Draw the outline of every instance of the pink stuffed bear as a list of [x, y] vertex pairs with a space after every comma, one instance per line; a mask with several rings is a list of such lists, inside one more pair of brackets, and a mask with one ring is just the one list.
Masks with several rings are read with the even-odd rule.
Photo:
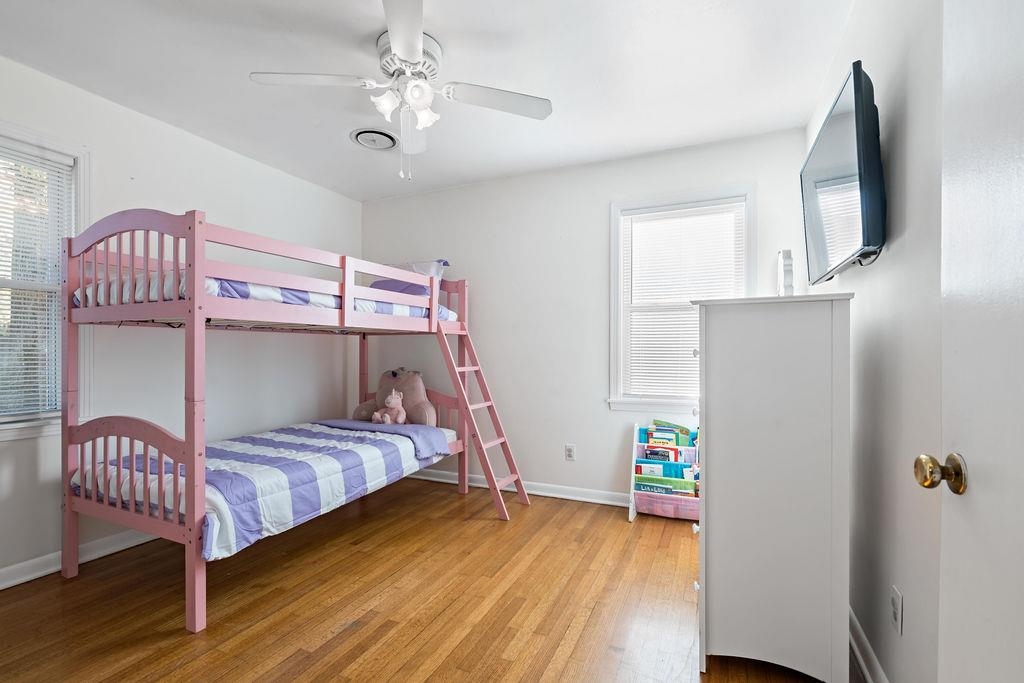
[[436, 410], [427, 397], [425, 385], [419, 372], [400, 367], [382, 373], [379, 379], [377, 390], [373, 397], [359, 404], [354, 410], [352, 419], [362, 421], [371, 421], [373, 414], [386, 408], [386, 399], [393, 389], [402, 394], [402, 405], [406, 412], [406, 423], [437, 426]]
[[406, 423], [406, 412], [402, 404], [403, 397], [403, 393], [393, 388], [391, 392], [385, 399], [385, 408], [373, 412], [371, 420], [373, 423], [392, 424], [402, 424]]

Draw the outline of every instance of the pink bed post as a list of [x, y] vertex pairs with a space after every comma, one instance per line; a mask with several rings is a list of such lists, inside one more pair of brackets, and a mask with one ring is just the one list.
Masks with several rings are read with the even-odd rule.
[[72, 508], [70, 481], [78, 465], [78, 446], [71, 443], [71, 427], [78, 425], [78, 328], [70, 320], [71, 297], [79, 286], [83, 286], [83, 301], [84, 297], [84, 283], [79, 283], [79, 274], [70, 257], [71, 251], [70, 239], [61, 239], [63, 267], [61, 296], [62, 300], [62, 416], [62, 538], [61, 573], [64, 578], [77, 577], [79, 548], [78, 529], [78, 513]]
[[[471, 446], [469, 423], [469, 416], [460, 402], [459, 407], [458, 428], [459, 434], [463, 447], [458, 456], [458, 492], [464, 495], [468, 493], [469, 460], [469, 450]], [[468, 282], [464, 279], [459, 281], [457, 292], [458, 298], [458, 308], [457, 315], [468, 335]], [[465, 340], [465, 335], [458, 335], [458, 364], [461, 368], [468, 364], [468, 357]], [[460, 380], [468, 391], [470, 373], [461, 374]]]
[[186, 629], [194, 633], [206, 628], [206, 566], [202, 555], [203, 545], [202, 533], [205, 509], [205, 315], [203, 310], [205, 295], [205, 212], [191, 211], [187, 213], [188, 225], [186, 243], [186, 296], [188, 307], [185, 322], [185, 454], [186, 469], [185, 514], [186, 538], [185, 550], [186, 612]]
[[430, 279], [429, 292], [428, 327], [431, 334], [436, 334], [438, 327], [438, 306], [440, 302], [440, 279], [432, 276]]
[[359, 335], [359, 367], [357, 404], [367, 400], [368, 390], [368, 341], [366, 333]]
[[[345, 328], [348, 324], [350, 316], [350, 312], [353, 308], [354, 304], [354, 300], [352, 296], [352, 291], [355, 284], [355, 272], [354, 268], [349, 268], [348, 255], [342, 255], [340, 261], [340, 266], [342, 270], [342, 305], [339, 320], [339, 326]], [[360, 403], [364, 399], [360, 396]]]

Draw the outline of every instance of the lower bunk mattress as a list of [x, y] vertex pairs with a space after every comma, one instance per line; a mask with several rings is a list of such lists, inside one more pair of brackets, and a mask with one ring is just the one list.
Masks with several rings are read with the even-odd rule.
[[[265, 537], [272, 536], [339, 507], [444, 459], [449, 453], [448, 444], [457, 438], [453, 430], [415, 425], [371, 425], [344, 419], [297, 424], [253, 435], [212, 442], [206, 448], [206, 510], [203, 538], [203, 556], [207, 561], [227, 557]], [[135, 468], [135, 501], [143, 501], [144, 479], [139, 473], [150, 467], [150, 501], [159, 500], [156, 458], [138, 454], [121, 460], [121, 500], [130, 501], [131, 478], [128, 469]], [[118, 483], [118, 462], [116, 457], [98, 464], [100, 492], [97, 498], [117, 501]], [[164, 510], [173, 511], [173, 464], [164, 458]], [[91, 462], [84, 471], [86, 490], [90, 496], [93, 489]], [[71, 485], [80, 494], [81, 472], [73, 474]], [[178, 514], [185, 515], [184, 494], [177, 501]], [[180, 492], [185, 490], [183, 466], [179, 466]]]

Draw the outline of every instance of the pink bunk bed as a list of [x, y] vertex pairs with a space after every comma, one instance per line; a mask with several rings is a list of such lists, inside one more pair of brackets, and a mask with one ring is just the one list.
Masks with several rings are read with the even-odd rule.
[[[468, 331], [467, 281], [449, 281], [213, 224], [199, 210], [175, 215], [145, 208], [110, 214], [76, 237], [63, 240], [62, 484], [63, 488], [62, 576], [70, 579], [78, 574], [78, 515], [87, 515], [183, 544], [186, 552], [186, 628], [194, 633], [206, 628], [206, 562], [235, 552], [260, 539], [328, 511], [453, 454], [458, 457], [458, 492], [468, 492], [468, 444], [473, 443], [500, 519], [509, 519], [501, 490], [514, 484], [520, 503], [530, 504]], [[385, 334], [426, 334], [436, 336], [455, 394], [428, 389], [426, 395], [437, 411], [439, 429], [330, 421], [312, 422], [209, 444], [205, 440], [206, 329], [359, 335], [359, 398], [373, 398], [368, 385], [368, 337]], [[185, 328], [185, 416], [182, 438], [146, 420], [126, 416], [104, 416], [78, 423], [78, 331], [82, 324]], [[208, 259], [210, 244], [338, 269], [337, 279], [326, 279]], [[236, 495], [241, 486], [231, 480], [218, 489], [216, 481], [249, 467], [272, 471], [272, 478], [249, 496]], [[251, 518], [255, 495], [262, 509], [272, 509], [271, 495], [289, 512], [253, 523]], [[509, 474], [497, 477], [486, 452], [500, 446]], [[475, 414], [486, 409], [496, 437], [484, 442]], [[475, 377], [481, 401], [470, 399], [470, 377]], [[365, 284], [373, 278], [386, 280], [386, 290]], [[458, 340], [454, 352], [448, 337]]]

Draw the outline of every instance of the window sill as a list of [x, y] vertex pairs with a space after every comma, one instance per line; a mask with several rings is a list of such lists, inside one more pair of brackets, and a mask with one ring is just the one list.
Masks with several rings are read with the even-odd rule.
[[698, 406], [698, 401], [693, 399], [666, 399], [624, 398], [609, 398], [607, 402], [611, 410], [639, 412], [661, 411], [684, 412], [695, 416]]
[[61, 420], [59, 416], [41, 419], [0, 423], [0, 442], [37, 439], [42, 437], [57, 436], [61, 435]]

